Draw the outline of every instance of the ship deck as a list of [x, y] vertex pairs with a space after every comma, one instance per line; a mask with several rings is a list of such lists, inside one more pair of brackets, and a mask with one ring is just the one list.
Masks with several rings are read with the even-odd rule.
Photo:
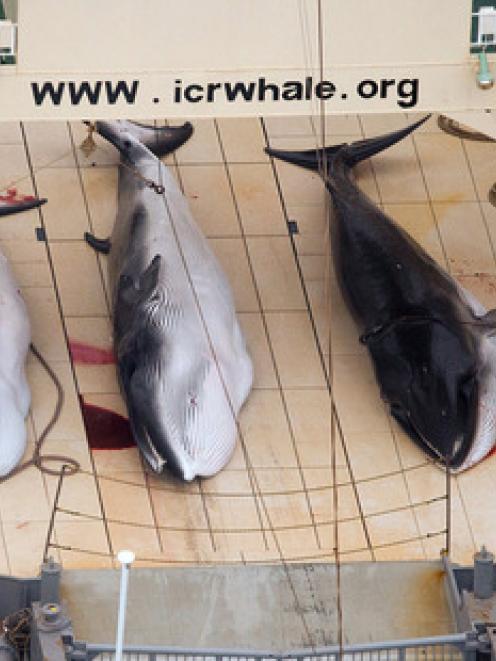
[[[191, 140], [168, 160], [188, 199], [194, 215], [228, 275], [255, 367], [254, 388], [241, 414], [237, 449], [228, 466], [214, 478], [183, 484], [168, 475], [154, 476], [145, 471], [136, 449], [89, 449], [80, 401], [126, 415], [112, 363], [92, 364], [71, 357], [69, 342], [110, 350], [112, 341], [105, 257], [94, 253], [83, 240], [85, 230], [108, 236], [116, 215], [117, 153], [96, 135], [97, 149], [87, 158], [79, 148], [87, 131], [81, 123], [0, 124], [0, 191], [12, 186], [50, 200], [40, 209], [0, 221], [0, 246], [11, 262], [30, 313], [34, 342], [56, 372], [66, 392], [62, 415], [44, 444], [44, 452], [63, 454], [80, 461], [81, 471], [63, 481], [49, 552], [67, 567], [112, 567], [117, 550], [131, 547], [142, 565], [333, 560], [335, 518], [331, 440], [336, 439], [339, 547], [343, 561], [437, 558], [445, 543], [445, 476], [397, 429], [380, 398], [368, 358], [337, 290], [329, 263], [325, 194], [319, 176], [280, 162], [272, 164], [263, 151], [266, 141], [281, 149], [314, 147], [321, 127], [307, 118], [198, 120]], [[357, 169], [358, 184], [487, 307], [496, 307], [496, 211], [486, 199], [494, 180], [495, 144], [464, 141], [439, 131], [434, 117], [411, 137]], [[0, 484], [0, 573], [34, 575], [41, 561], [58, 479], [32, 468]], [[452, 479], [451, 559], [467, 563], [478, 546], [496, 549], [495, 515], [496, 456]], [[328, 144], [372, 136], [404, 125], [415, 116], [400, 114], [328, 117], [325, 136]], [[30, 355], [27, 368], [33, 401], [29, 420], [29, 454], [55, 407], [56, 391], [42, 366]], [[331, 396], [335, 403], [339, 424], [331, 435]], [[287, 221], [296, 220], [298, 233], [289, 235]], [[329, 362], [332, 389], [326, 375]]]

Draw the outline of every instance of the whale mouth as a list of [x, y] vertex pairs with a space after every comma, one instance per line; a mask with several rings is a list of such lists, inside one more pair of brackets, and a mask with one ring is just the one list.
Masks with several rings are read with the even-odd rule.
[[156, 450], [146, 429], [144, 427], [141, 435], [134, 434], [146, 460], [155, 473], [162, 473], [168, 462]]
[[[486, 458], [494, 449], [496, 445], [496, 338], [490, 335], [483, 338], [480, 350], [481, 363], [478, 372], [479, 385], [476, 427], [470, 449], [460, 466], [455, 468], [453, 472], [459, 473], [471, 468]], [[481, 313], [486, 313], [484, 308]]]
[[480, 398], [477, 417], [477, 428], [474, 440], [469, 452], [463, 462], [459, 467], [454, 469], [454, 473], [462, 472], [476, 465], [488, 456], [492, 451], [496, 444], [496, 379], [491, 379]]
[[[492, 388], [480, 398], [477, 415], [477, 427], [471, 444], [468, 450], [463, 451], [463, 439], [459, 439], [454, 444], [450, 466], [450, 471], [455, 474], [461, 473], [475, 466], [493, 453], [496, 446], [496, 380]], [[446, 459], [427, 439], [418, 426], [402, 407], [395, 407], [390, 410], [393, 416], [408, 435], [415, 438], [420, 446], [434, 459], [437, 466], [444, 470], [446, 463]]]
[[460, 472], [468, 468], [467, 462], [474, 446], [474, 441], [467, 450], [467, 444], [463, 436], [459, 436], [454, 441], [450, 457], [444, 456], [425, 436], [410, 416], [410, 424], [421, 442], [429, 452], [436, 460], [436, 464], [443, 469], [447, 467], [453, 472]]
[[[473, 442], [467, 451], [465, 439], [460, 435], [454, 442], [452, 450], [449, 458], [443, 455], [437, 448], [434, 443], [427, 438], [419, 426], [408, 411], [402, 405], [393, 405], [391, 408], [391, 414], [406, 433], [417, 442], [420, 447], [433, 459], [435, 464], [443, 469], [447, 464], [452, 472], [461, 472], [470, 466], [466, 464], [474, 446]], [[472, 461], [469, 465], [473, 465]]]
[[161, 432], [159, 423], [158, 425], [137, 422], [134, 416], [130, 415], [130, 420], [134, 438], [147, 463], [153, 471], [158, 474], [163, 473], [166, 469], [174, 475], [184, 481], [191, 481], [197, 476], [192, 461], [181, 448], [177, 448], [177, 444], [170, 440], [167, 435]]

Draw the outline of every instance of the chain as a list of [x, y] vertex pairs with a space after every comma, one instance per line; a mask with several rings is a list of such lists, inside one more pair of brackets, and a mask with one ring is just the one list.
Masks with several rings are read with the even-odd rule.
[[126, 163], [121, 159], [119, 165], [127, 169], [134, 174], [134, 176], [144, 182], [145, 186], [153, 190], [160, 195], [164, 194], [165, 188], [163, 185], [156, 182], [151, 179], [145, 177], [134, 167]]
[[[138, 170], [138, 169], [125, 162], [122, 158], [120, 161], [120, 165], [128, 170], [139, 179], [144, 182], [145, 186], [155, 191], [157, 194], [162, 195], [165, 191], [165, 187], [149, 178], [144, 177]], [[93, 135], [96, 130], [96, 125], [92, 122], [86, 122], [88, 134], [79, 147], [87, 159], [97, 148], [97, 145], [93, 137]]]

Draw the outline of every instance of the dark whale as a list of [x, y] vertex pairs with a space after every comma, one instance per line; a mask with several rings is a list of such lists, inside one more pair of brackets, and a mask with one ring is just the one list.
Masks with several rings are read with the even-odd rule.
[[213, 475], [227, 463], [235, 447], [237, 427], [236, 417], [252, 386], [252, 366], [236, 316], [231, 290], [222, 269], [192, 217], [187, 203], [173, 176], [160, 158], [186, 141], [192, 135], [192, 125], [158, 129], [121, 121], [96, 123], [97, 131], [119, 150], [118, 212], [110, 241], [101, 241], [87, 235], [88, 242], [100, 251], [108, 253], [109, 280], [111, 289], [115, 356], [121, 389], [126, 402], [134, 438], [148, 464], [158, 473], [166, 468], [184, 480]]
[[463, 470], [483, 458], [493, 446], [496, 438], [496, 341], [491, 337], [495, 329], [496, 311], [487, 312], [477, 301], [431, 259], [419, 244], [382, 212], [355, 184], [350, 173], [354, 165], [400, 141], [425, 121], [427, 117], [406, 128], [381, 137], [304, 152], [289, 152], [267, 149], [272, 156], [321, 173], [333, 204], [330, 222], [331, 248], [336, 275], [344, 298], [358, 326], [362, 342], [368, 347], [383, 400], [389, 405], [392, 415], [411, 438], [430, 455], [453, 469]]

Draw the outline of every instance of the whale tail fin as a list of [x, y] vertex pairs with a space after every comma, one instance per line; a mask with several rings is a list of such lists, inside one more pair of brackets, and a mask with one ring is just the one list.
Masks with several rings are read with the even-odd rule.
[[157, 157], [161, 158], [174, 151], [185, 143], [191, 136], [193, 132], [193, 126], [189, 121], [180, 126], [162, 126], [158, 127], [142, 124], [135, 122], [127, 122], [129, 131]]
[[123, 137], [126, 134], [130, 135], [155, 155], [156, 157], [161, 158], [174, 151], [186, 142], [191, 136], [193, 132], [193, 127], [189, 121], [180, 126], [161, 126], [157, 127], [137, 123], [129, 121], [98, 121], [96, 124], [96, 129], [100, 135], [113, 144], [120, 152], [125, 151], [127, 147]]
[[28, 195], [18, 195], [17, 189], [11, 188], [7, 190], [6, 194], [0, 194], [0, 217], [22, 212], [38, 207], [45, 203], [47, 200], [43, 198], [38, 198]]
[[378, 137], [357, 141], [349, 144], [344, 143], [320, 149], [300, 151], [287, 151], [265, 148], [266, 153], [274, 157], [314, 171], [324, 172], [331, 169], [334, 159], [339, 158], [350, 168], [362, 161], [386, 149], [400, 141], [429, 119], [431, 115], [427, 115], [420, 120], [402, 129]]

